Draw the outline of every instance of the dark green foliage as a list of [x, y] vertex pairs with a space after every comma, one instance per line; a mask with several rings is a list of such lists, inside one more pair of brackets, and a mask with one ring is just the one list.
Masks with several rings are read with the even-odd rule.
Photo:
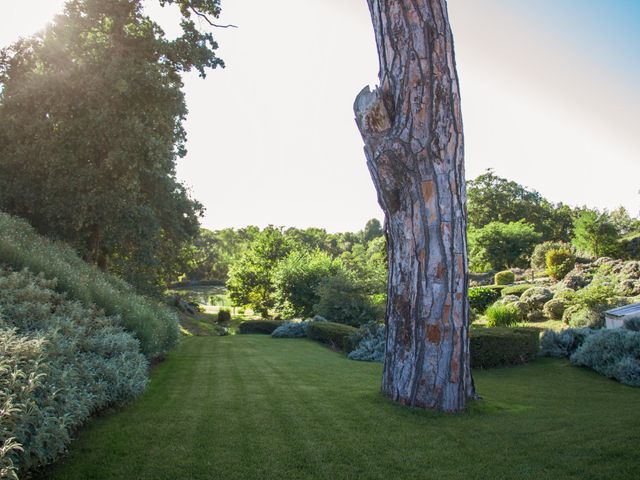
[[631, 386], [640, 387], [640, 332], [633, 331], [622, 328], [615, 329], [603, 329], [585, 338], [583, 342], [570, 357], [572, 363], [576, 365], [585, 366], [597, 372]]
[[519, 309], [513, 305], [496, 303], [489, 306], [485, 312], [487, 319], [487, 325], [490, 327], [508, 327], [516, 324], [522, 319], [522, 315]]
[[222, 323], [223, 322], [227, 322], [231, 321], [231, 313], [229, 309], [225, 309], [221, 308], [218, 312], [217, 317], [217, 321]]
[[526, 291], [535, 286], [531, 284], [519, 284], [517, 285], [513, 285], [504, 287], [501, 292], [502, 296], [514, 295], [519, 297]]
[[284, 324], [280, 321], [270, 320], [249, 320], [240, 323], [238, 327], [238, 332], [241, 334], [265, 334], [270, 335], [279, 327]]
[[535, 246], [540, 239], [540, 234], [535, 231], [534, 227], [523, 220], [509, 223], [492, 222], [480, 228], [469, 230], [469, 251], [471, 267], [474, 271], [491, 269], [498, 270], [514, 267], [526, 267], [529, 262], [529, 258]]
[[301, 317], [308, 317], [312, 315], [314, 306], [320, 299], [317, 292], [318, 286], [324, 279], [337, 273], [340, 265], [327, 254], [319, 251], [312, 252], [294, 251], [278, 263], [273, 273], [273, 281], [275, 289], [274, 296], [277, 310], [286, 318]]
[[119, 316], [122, 320], [122, 325], [138, 338], [143, 353], [150, 359], [162, 355], [175, 346], [178, 339], [178, 321], [176, 315], [168, 308], [160, 303], [139, 295], [128, 285], [120, 279], [84, 262], [73, 250], [63, 243], [52, 242], [36, 234], [27, 222], [0, 212], [0, 263], [4, 263], [18, 270], [26, 268], [35, 273], [42, 272], [47, 279], [57, 279], [56, 289], [69, 297], [86, 305], [95, 305], [110, 316]]
[[633, 233], [626, 236], [620, 240], [620, 249], [624, 258], [632, 260], [640, 260], [640, 232], [636, 232], [638, 233]]
[[565, 301], [559, 298], [554, 298], [545, 303], [543, 307], [543, 312], [546, 317], [553, 320], [561, 320], [567, 305]]
[[354, 346], [350, 338], [357, 332], [357, 329], [348, 325], [332, 322], [314, 322], [307, 327], [307, 336], [311, 339], [316, 340], [329, 345], [333, 348], [348, 353], [352, 350]]
[[[183, 122], [187, 113], [180, 74], [195, 68], [204, 76], [205, 69], [223, 65], [213, 52], [217, 46], [209, 34], [198, 32], [192, 18], [185, 18], [182, 25], [185, 34], [174, 40], [167, 40], [159, 26], [143, 14], [142, 0], [76, 0], [67, 3], [65, 10], [42, 34], [16, 42], [0, 54], [0, 209], [28, 219], [38, 231], [71, 243], [85, 259], [118, 274], [141, 289], [156, 291], [185, 267], [184, 248], [197, 233], [202, 206], [192, 199], [176, 177], [176, 160], [186, 154]], [[197, 1], [198, 8], [214, 17], [220, 10], [215, 1]], [[192, 17], [195, 13], [185, 6], [182, 12], [185, 17]]]
[[571, 208], [561, 204], [554, 205], [542, 197], [538, 192], [529, 189], [517, 183], [495, 175], [491, 169], [474, 179], [468, 182], [467, 186], [469, 226], [473, 229], [480, 229], [493, 222], [506, 223], [524, 221], [541, 234], [543, 240], [562, 240], [567, 241], [571, 238], [573, 213]]
[[340, 269], [337, 273], [321, 281], [317, 288], [318, 303], [314, 307], [314, 312], [333, 322], [356, 326], [381, 319], [383, 315], [383, 305], [376, 304], [369, 293], [366, 285], [361, 282], [354, 276]]
[[555, 280], [561, 280], [574, 268], [576, 261], [576, 256], [568, 249], [562, 248], [564, 249], [552, 249], [547, 251], [546, 256], [546, 271], [549, 276]]
[[472, 328], [470, 332], [470, 340], [471, 362], [472, 368], [489, 368], [527, 363], [537, 356], [539, 349], [539, 330], [530, 328], [516, 328], [496, 327], [494, 328]]
[[0, 268], [0, 400], [3, 406], [0, 410], [0, 443], [13, 436], [23, 449], [10, 455], [22, 471], [51, 462], [64, 453], [73, 433], [96, 412], [109, 406], [122, 404], [138, 396], [146, 388], [148, 363], [140, 351], [139, 344], [131, 334], [124, 331], [117, 316], [107, 317], [98, 309], [68, 299], [63, 295], [55, 292], [56, 281], [33, 275], [26, 270], [18, 272]]
[[472, 309], [481, 314], [485, 312], [487, 308], [501, 297], [502, 286], [484, 286], [482, 287], [470, 287], [468, 291], [469, 300], [471, 309]]
[[284, 235], [281, 228], [270, 226], [256, 234], [246, 250], [230, 268], [227, 284], [230, 298], [234, 306], [249, 307], [264, 316], [269, 316], [269, 310], [275, 306], [275, 287], [273, 279], [273, 273], [279, 261], [285, 258], [292, 251], [292, 244]]
[[597, 257], [617, 257], [620, 253], [620, 236], [619, 232], [614, 224], [610, 222], [608, 216], [594, 211], [585, 211], [574, 221], [575, 235], [573, 241], [574, 245], [580, 250]]
[[496, 273], [494, 277], [494, 281], [495, 285], [507, 285], [515, 283], [515, 274], [510, 270], [507, 270]]

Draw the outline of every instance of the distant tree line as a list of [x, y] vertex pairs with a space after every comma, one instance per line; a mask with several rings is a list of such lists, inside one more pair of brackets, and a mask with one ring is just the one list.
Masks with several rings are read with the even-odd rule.
[[498, 176], [489, 170], [469, 182], [467, 190], [469, 230], [468, 235], [470, 266], [473, 271], [498, 270], [511, 267], [527, 267], [530, 263], [530, 258], [535, 246], [543, 242], [571, 242], [584, 257], [603, 257], [638, 258], [640, 254], [640, 219], [632, 216], [622, 207], [611, 212], [552, 203], [537, 192], [517, 183]]

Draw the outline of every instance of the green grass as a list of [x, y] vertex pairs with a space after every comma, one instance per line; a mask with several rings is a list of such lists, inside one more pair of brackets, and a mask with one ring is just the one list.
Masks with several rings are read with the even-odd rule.
[[98, 418], [80, 433], [67, 458], [40, 477], [50, 479], [226, 479], [567, 479], [637, 478], [640, 437], [640, 389], [633, 389], [560, 360], [542, 359], [526, 366], [475, 372], [476, 385], [484, 400], [474, 403], [465, 415], [443, 415], [394, 405], [379, 394], [381, 365], [353, 362], [310, 340], [272, 339], [266, 336], [243, 335], [228, 337], [192, 337], [184, 340], [153, 373], [149, 391], [127, 409]]

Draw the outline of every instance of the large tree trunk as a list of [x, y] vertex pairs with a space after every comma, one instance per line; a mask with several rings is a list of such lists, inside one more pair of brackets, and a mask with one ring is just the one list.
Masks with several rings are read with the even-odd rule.
[[386, 349], [382, 385], [382, 392], [398, 403], [445, 411], [459, 411], [465, 408], [467, 400], [475, 394], [470, 369], [469, 340], [468, 274], [466, 240], [466, 197], [463, 158], [463, 135], [458, 81], [445, 0], [368, 0], [379, 54], [380, 70], [380, 86], [372, 93], [367, 86], [358, 96], [354, 106], [358, 126], [364, 139], [367, 161], [385, 217], [389, 259], [389, 281], [386, 320]]

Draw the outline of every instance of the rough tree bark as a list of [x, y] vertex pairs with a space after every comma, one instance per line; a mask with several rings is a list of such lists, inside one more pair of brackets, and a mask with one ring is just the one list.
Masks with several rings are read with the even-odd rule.
[[368, 0], [378, 49], [380, 68], [380, 86], [372, 92], [367, 86], [357, 97], [354, 107], [357, 123], [364, 140], [367, 163], [378, 194], [378, 200], [384, 212], [389, 258], [389, 280], [386, 319], [386, 348], [382, 385], [383, 393], [401, 404], [451, 412], [464, 410], [468, 399], [475, 395], [470, 369], [468, 330], [469, 323], [467, 250], [466, 245], [466, 196], [463, 157], [463, 136], [458, 79], [455, 66], [452, 37], [445, 0]]

